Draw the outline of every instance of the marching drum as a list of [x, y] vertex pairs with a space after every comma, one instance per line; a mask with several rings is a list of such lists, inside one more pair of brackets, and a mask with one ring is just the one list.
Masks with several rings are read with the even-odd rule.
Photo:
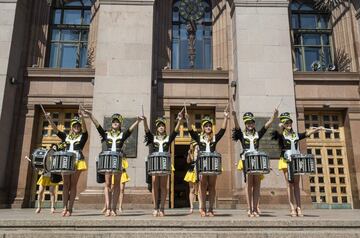
[[43, 148], [39, 148], [35, 150], [32, 155], [31, 162], [32, 167], [37, 170], [43, 170], [48, 171], [46, 165], [46, 161], [49, 160], [49, 159], [55, 151], [52, 149], [48, 150]]
[[199, 152], [198, 157], [196, 161], [196, 165], [197, 173], [200, 175], [220, 175], [222, 171], [222, 167], [221, 154], [220, 154], [216, 152]]
[[269, 158], [267, 154], [263, 152], [253, 151], [245, 153], [244, 168], [245, 172], [251, 174], [266, 174], [270, 173], [270, 169]]
[[291, 162], [287, 165], [292, 167], [291, 168], [293, 172], [294, 175], [300, 175], [311, 174], [315, 173], [316, 166], [315, 165], [315, 159], [313, 155], [311, 154], [305, 154], [307, 155], [299, 154], [294, 154], [292, 155], [291, 156]]
[[102, 174], [107, 173], [121, 173], [122, 171], [122, 161], [123, 155], [121, 152], [109, 151], [104, 151], [99, 154], [98, 158], [97, 167], [97, 171]]
[[170, 154], [167, 152], [155, 152], [148, 156], [147, 171], [149, 175], [163, 176], [168, 175], [171, 173], [171, 161]]
[[50, 172], [52, 173], [59, 174], [63, 173], [64, 174], [70, 174], [75, 173], [75, 163], [77, 159], [77, 154], [73, 152], [59, 151], [53, 153], [50, 165]]

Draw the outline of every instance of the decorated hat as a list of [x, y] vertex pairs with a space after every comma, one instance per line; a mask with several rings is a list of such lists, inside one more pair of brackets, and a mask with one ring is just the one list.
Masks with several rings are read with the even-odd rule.
[[201, 121], [201, 125], [203, 128], [205, 124], [210, 123], [212, 125], [213, 125], [213, 121], [209, 116], [205, 116]]
[[281, 123], [286, 123], [287, 121], [291, 121], [292, 123], [293, 119], [292, 121], [291, 116], [289, 112], [283, 112], [285, 113], [281, 113], [279, 117]]
[[122, 115], [121, 115], [117, 113], [116, 113], [112, 115], [111, 119], [112, 123], [114, 120], [118, 120], [120, 124], [121, 123], [122, 123], [124, 119], [123, 119]]
[[71, 119], [70, 124], [71, 128], [72, 127], [76, 124], [80, 124], [81, 126], [81, 119], [79, 117], [75, 116], [75, 117]]
[[160, 117], [156, 119], [155, 124], [157, 128], [159, 125], [159, 124], [163, 124], [165, 127], [166, 123], [166, 119], [162, 117]]
[[244, 123], [246, 123], [250, 121], [251, 121], [255, 122], [255, 118], [253, 114], [254, 113], [248, 112], [247, 112], [243, 114], [243, 119]]

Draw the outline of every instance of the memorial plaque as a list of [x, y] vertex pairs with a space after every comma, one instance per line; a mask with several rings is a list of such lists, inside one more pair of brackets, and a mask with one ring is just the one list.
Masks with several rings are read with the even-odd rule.
[[[279, 159], [281, 151], [279, 147], [278, 142], [277, 140], [271, 140], [271, 134], [274, 130], [278, 130], [279, 129], [278, 124], [279, 126], [279, 119], [276, 118], [273, 123], [272, 125], [267, 131], [260, 141], [259, 150], [264, 152], [268, 154], [268, 156], [272, 159]], [[269, 119], [268, 117], [256, 117], [256, 128], [258, 132], [265, 124]]]
[[[125, 142], [122, 149], [125, 154], [126, 158], [136, 158], [137, 156], [137, 147], [138, 131], [138, 127], [136, 127], [132, 132], [130, 136]], [[136, 118], [124, 118], [124, 122], [123, 120], [121, 131], [124, 132], [138, 119]], [[111, 117], [104, 117], [104, 130], [108, 130], [111, 126]]]

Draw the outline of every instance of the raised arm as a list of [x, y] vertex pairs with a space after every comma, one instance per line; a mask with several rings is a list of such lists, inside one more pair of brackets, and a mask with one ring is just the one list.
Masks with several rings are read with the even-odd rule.
[[81, 120], [82, 133], [86, 133], [87, 131], [85, 120], [85, 114], [84, 110], [80, 109], [78, 111], [79, 116]]
[[183, 110], [185, 109], [181, 110], [178, 114], [177, 119], [178, 120], [176, 125], [174, 129], [175, 132], [178, 132], [183, 119]]
[[224, 120], [221, 128], [225, 130], [227, 126], [227, 124], [229, 117], [229, 111], [227, 106], [226, 109], [224, 111]]
[[137, 120], [130, 126], [128, 130], [129, 130], [130, 133], [134, 130], [136, 126], [139, 126], [137, 125], [141, 122], [142, 118], [143, 117], [137, 117]]
[[240, 127], [237, 117], [236, 113], [233, 109], [232, 113], [235, 127], [235, 129], [240, 129]]
[[271, 126], [275, 119], [276, 117], [277, 119], [278, 114], [278, 110], [279, 109], [275, 108], [273, 114], [267, 122], [266, 122], [264, 127], [266, 128], [264, 129], [267, 129]]
[[100, 125], [99, 122], [98, 122], [91, 112], [88, 110], [84, 110], [84, 113], [89, 116], [89, 117], [97, 129]]
[[146, 133], [150, 132], [149, 127], [147, 122], [147, 118], [144, 116], [142, 116], [142, 117], [144, 124], [144, 129], [145, 133]]
[[326, 129], [323, 127], [318, 127], [316, 128], [307, 130], [305, 133], [305, 136], [308, 137], [317, 132]]

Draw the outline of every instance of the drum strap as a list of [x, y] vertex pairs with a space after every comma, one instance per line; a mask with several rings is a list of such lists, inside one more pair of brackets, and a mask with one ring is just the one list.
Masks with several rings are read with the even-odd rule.
[[159, 151], [157, 152], [164, 152], [164, 146], [162, 146], [166, 143], [168, 143], [169, 139], [169, 137], [167, 136], [163, 139], [162, 140], [157, 138], [157, 136], [155, 136], [154, 141], [155, 144], [156, 142], [159, 146]]
[[107, 133], [107, 138], [112, 140], [112, 144], [111, 151], [116, 152], [117, 150], [116, 145], [117, 145], [116, 141], [121, 139], [123, 138], [123, 134], [122, 132], [117, 135], [114, 135], [113, 137], [112, 133], [108, 132]]
[[[205, 135], [201, 135], [200, 140], [201, 143], [205, 143], [206, 145], [205, 153], [206, 152], [211, 152], [210, 145], [211, 141], [210, 143], [209, 141], [205, 139]], [[212, 142], [215, 142], [216, 140], [215, 136], [213, 136], [213, 138]]]
[[253, 135], [245, 133], [244, 134], [244, 138], [245, 140], [249, 140], [250, 144], [250, 148], [246, 151], [255, 151], [255, 145], [254, 141], [259, 139], [258, 133], [256, 131]]
[[290, 141], [291, 145], [291, 154], [297, 154], [299, 153], [298, 149], [296, 145], [296, 143], [299, 139], [298, 135], [296, 134], [298, 133], [294, 133], [294, 132], [290, 134], [287, 134], [284, 130], [284, 133], [283, 134], [285, 139]]

